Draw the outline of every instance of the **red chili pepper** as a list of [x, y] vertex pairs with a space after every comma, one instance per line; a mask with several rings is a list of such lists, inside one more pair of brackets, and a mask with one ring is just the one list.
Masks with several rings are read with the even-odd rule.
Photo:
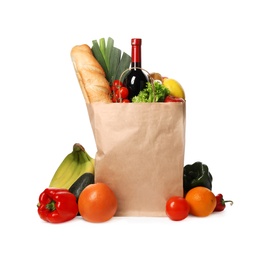
[[217, 203], [215, 208], [214, 211], [223, 211], [225, 209], [226, 205], [226, 203], [228, 203], [229, 201], [230, 205], [233, 205], [233, 201], [229, 200], [225, 200], [224, 201], [223, 196], [222, 194], [218, 194], [217, 196], [216, 194], [216, 199]]
[[70, 192], [66, 189], [52, 188], [47, 188], [39, 195], [39, 202], [37, 205], [38, 209], [38, 213], [41, 219], [48, 222], [53, 223], [61, 223], [72, 219], [77, 216], [78, 212], [78, 206], [77, 201], [75, 195]]
[[185, 99], [176, 97], [170, 95], [166, 96], [166, 97], [164, 101], [165, 102], [184, 102], [184, 100]]

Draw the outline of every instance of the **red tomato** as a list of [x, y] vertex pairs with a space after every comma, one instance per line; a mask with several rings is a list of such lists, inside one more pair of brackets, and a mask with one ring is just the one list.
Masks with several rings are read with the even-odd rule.
[[118, 101], [118, 99], [114, 96], [113, 95], [111, 99], [113, 103], [117, 103]]
[[190, 206], [186, 199], [180, 196], [174, 196], [169, 199], [168, 200], [166, 204], [166, 213], [168, 217], [172, 220], [177, 221], [185, 219], [189, 214], [190, 208]]
[[115, 93], [115, 92], [117, 88], [118, 87], [116, 87], [113, 85], [110, 87], [111, 93]]
[[128, 88], [127, 88], [123, 86], [119, 87], [121, 88], [116, 89], [115, 95], [117, 99], [122, 98], [122, 99], [126, 99], [127, 98], [129, 93]]
[[166, 97], [164, 101], [165, 102], [184, 102], [184, 99], [182, 98], [174, 97], [170, 95], [166, 96]]
[[124, 99], [123, 98], [122, 103], [130, 103], [130, 100], [128, 99]]
[[119, 80], [114, 80], [113, 82], [113, 86], [117, 87], [120, 86], [124, 86], [124, 84]]

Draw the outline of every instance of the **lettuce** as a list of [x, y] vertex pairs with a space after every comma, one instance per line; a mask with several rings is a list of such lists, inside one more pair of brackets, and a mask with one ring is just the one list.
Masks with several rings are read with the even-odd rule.
[[160, 81], [154, 81], [153, 85], [149, 82], [147, 82], [147, 84], [145, 88], [144, 89], [140, 91], [138, 95], [132, 98], [132, 102], [137, 103], [146, 102], [150, 103], [151, 102], [164, 102], [165, 99], [167, 95], [171, 94], [170, 93], [169, 89], [164, 86]]

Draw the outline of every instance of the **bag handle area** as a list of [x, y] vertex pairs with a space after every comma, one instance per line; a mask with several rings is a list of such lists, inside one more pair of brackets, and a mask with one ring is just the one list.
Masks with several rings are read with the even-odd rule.
[[[142, 71], [146, 72], [147, 75], [148, 73], [148, 77], [152, 87], [154, 99], [153, 99], [154, 101], [152, 102], [156, 102], [155, 99], [155, 95], [154, 80], [151, 76], [151, 74], [146, 70], [142, 68], [138, 67], [131, 67], [123, 71], [121, 75], [120, 76], [119, 81], [122, 82], [122, 78], [124, 74], [130, 70], [135, 68], [138, 69], [142, 70]], [[118, 103], [122, 103], [121, 93], [119, 90], [119, 100], [120, 102]], [[120, 89], [121, 86], [119, 84], [118, 88]], [[113, 88], [113, 95], [115, 95], [114, 90]]]

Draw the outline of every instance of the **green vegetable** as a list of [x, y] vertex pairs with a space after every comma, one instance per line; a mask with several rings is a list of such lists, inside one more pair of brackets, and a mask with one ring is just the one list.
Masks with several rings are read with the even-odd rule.
[[208, 166], [200, 162], [196, 162], [193, 164], [184, 166], [183, 171], [183, 180], [184, 194], [186, 195], [187, 192], [191, 189], [198, 186], [202, 186], [212, 190], [212, 181], [213, 179], [211, 174], [209, 171]]
[[71, 186], [69, 189], [70, 192], [74, 194], [78, 201], [79, 196], [81, 192], [82, 192], [84, 188], [90, 184], [93, 184], [94, 182], [94, 174], [92, 173], [87, 173], [89, 172], [82, 174]]
[[[101, 49], [97, 41], [98, 40], [93, 40], [92, 43], [93, 45], [92, 50], [91, 48], [93, 54], [102, 67], [106, 75], [106, 78], [109, 79], [110, 77], [108, 68], [104, 58], [105, 54], [106, 53], [102, 53]], [[103, 48], [102, 49], [103, 51]]]
[[120, 62], [121, 54], [121, 50], [117, 48], [114, 47], [112, 50], [112, 59], [110, 61], [110, 75], [113, 75], [110, 77], [110, 81], [113, 83], [115, 79], [115, 78], [118, 79], [120, 78], [116, 78], [116, 74], [118, 66], [118, 65]]
[[140, 91], [138, 95], [132, 98], [132, 102], [137, 102], [135, 103], [144, 102], [164, 102], [165, 98], [169, 95], [170, 92], [168, 88], [163, 85], [160, 81], [154, 81], [153, 85], [149, 82], [148, 81], [146, 87], [142, 90]]
[[114, 46], [114, 41], [113, 39], [109, 37], [107, 41], [107, 44], [104, 38], [99, 39], [99, 41], [95, 40], [92, 41], [92, 45], [91, 49], [93, 54], [102, 67], [106, 75], [106, 78], [111, 86], [114, 80], [119, 80], [121, 75], [124, 71], [130, 67], [131, 59], [130, 55], [126, 53], [115, 47]]
[[[81, 193], [84, 189], [84, 188], [90, 184], [94, 184], [94, 174], [89, 172], [82, 174], [71, 186], [68, 191], [75, 195], [76, 199], [76, 201], [78, 204], [78, 200]], [[79, 211], [77, 214], [78, 215], [80, 215]]]

